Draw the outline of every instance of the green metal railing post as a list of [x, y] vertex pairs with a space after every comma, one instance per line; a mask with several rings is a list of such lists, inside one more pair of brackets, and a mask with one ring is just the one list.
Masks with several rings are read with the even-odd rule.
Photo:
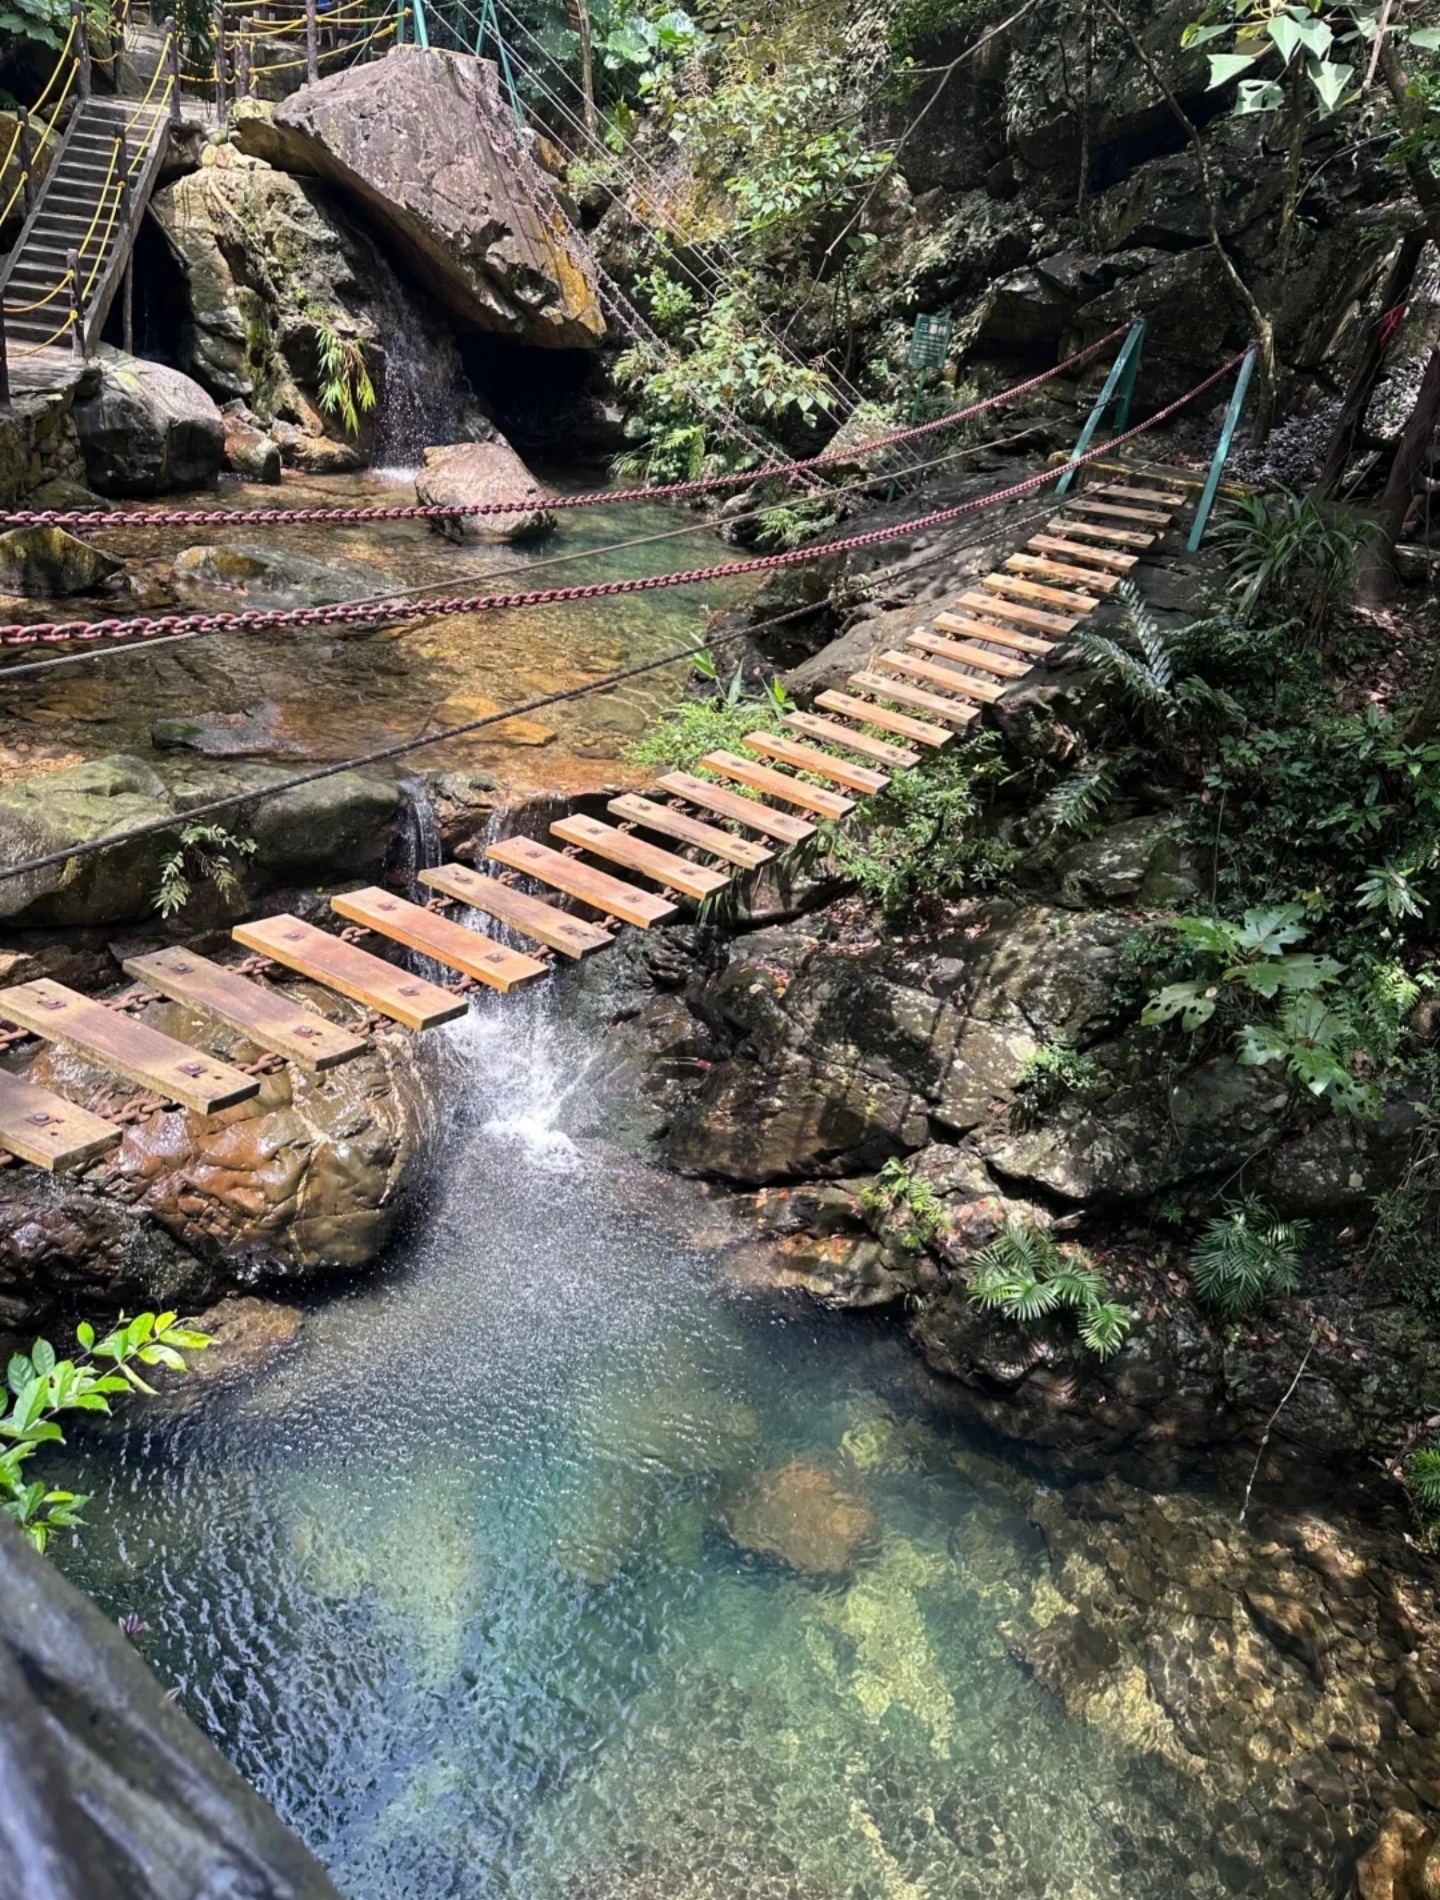
[[524, 127], [525, 117], [504, 38], [501, 32], [494, 0], [482, 0], [474, 50], [476, 57], [481, 57], [487, 31], [493, 36], [499, 66], [517, 126]]
[[428, 50], [430, 45], [424, 0], [413, 0], [413, 22], [415, 43], [423, 49]]
[[1187, 545], [1189, 552], [1195, 553], [1201, 546], [1241, 416], [1258, 357], [1258, 349], [1252, 345], [1242, 362], [1210, 471]]
[[1073, 483], [1076, 471], [1074, 466], [1088, 449], [1113, 401], [1118, 399], [1117, 432], [1123, 430], [1127, 421], [1140, 364], [1147, 327], [1146, 321], [1140, 318], [1131, 328], [1093, 408], [1070, 460], [1072, 464], [1057, 486], [1057, 494], [1065, 494]]

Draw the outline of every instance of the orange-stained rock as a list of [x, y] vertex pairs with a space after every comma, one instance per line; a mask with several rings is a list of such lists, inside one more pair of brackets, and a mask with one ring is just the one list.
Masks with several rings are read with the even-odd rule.
[[522, 512], [461, 516], [452, 521], [432, 521], [431, 527], [453, 539], [518, 542], [536, 538], [553, 530], [555, 517], [544, 508], [549, 492], [537, 482], [512, 448], [502, 439], [425, 447], [423, 467], [416, 477], [417, 500], [424, 506], [470, 506], [503, 501], [530, 501], [534, 506]]
[[1427, 1883], [1426, 1872], [1436, 1836], [1417, 1815], [1393, 1807], [1384, 1813], [1376, 1840], [1359, 1861], [1355, 1875], [1360, 1900], [1430, 1900], [1434, 1889], [1433, 1876]]

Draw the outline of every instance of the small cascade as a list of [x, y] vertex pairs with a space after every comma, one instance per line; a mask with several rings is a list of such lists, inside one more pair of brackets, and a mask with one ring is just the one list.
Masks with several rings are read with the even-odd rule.
[[444, 850], [439, 821], [433, 799], [423, 779], [411, 776], [401, 781], [406, 803], [404, 815], [396, 846], [397, 867], [404, 878], [404, 893], [413, 902], [424, 903], [432, 893], [418, 882], [421, 871], [435, 868], [443, 862]]
[[389, 271], [381, 273], [372, 287], [371, 298], [384, 340], [385, 366], [371, 458], [375, 470], [411, 476], [421, 464], [425, 447], [470, 439], [484, 423], [454, 339], [443, 319], [419, 293], [409, 292]]

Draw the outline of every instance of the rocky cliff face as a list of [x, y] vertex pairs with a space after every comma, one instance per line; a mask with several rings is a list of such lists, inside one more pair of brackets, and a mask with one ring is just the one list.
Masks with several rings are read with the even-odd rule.
[[266, 116], [243, 118], [235, 131], [240, 148], [284, 170], [323, 179], [352, 194], [421, 284], [463, 324], [547, 348], [595, 348], [606, 329], [592, 267], [500, 95], [497, 72], [488, 62], [406, 46], [369, 65], [353, 68], [305, 88]]

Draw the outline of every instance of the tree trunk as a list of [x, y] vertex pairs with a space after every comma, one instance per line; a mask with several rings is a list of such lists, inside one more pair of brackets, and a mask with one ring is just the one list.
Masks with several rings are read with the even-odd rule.
[[1408, 298], [1429, 232], [1423, 229], [1406, 233], [1382, 288], [1378, 313], [1371, 320], [1364, 347], [1353, 374], [1322, 470], [1311, 494], [1316, 501], [1334, 498], [1349, 464], [1353, 460], [1382, 371], [1388, 345], [1396, 325], [1395, 316]]
[[1394, 552], [1411, 507], [1425, 480], [1431, 446], [1440, 420], [1440, 347], [1431, 352], [1416, 401], [1399, 440], [1389, 478], [1376, 513], [1375, 525], [1361, 560], [1360, 597], [1373, 606], [1390, 599], [1394, 582]]
[[584, 121], [587, 132], [593, 135], [598, 131], [598, 118], [594, 90], [592, 31], [588, 0], [573, 0], [575, 26], [580, 42], [581, 81]]
[[1377, 41], [1377, 55], [1380, 72], [1395, 107], [1403, 131], [1409, 135], [1402, 144], [1404, 170], [1421, 207], [1431, 239], [1440, 247], [1440, 179], [1422, 154], [1423, 134], [1429, 118], [1428, 108], [1420, 98], [1414, 96], [1396, 50], [1393, 37], [1387, 35]]
[[1408, 746], [1420, 746], [1430, 739], [1440, 727], [1440, 659], [1438, 657], [1431, 670], [1424, 696], [1412, 713], [1402, 735], [1402, 743]]

